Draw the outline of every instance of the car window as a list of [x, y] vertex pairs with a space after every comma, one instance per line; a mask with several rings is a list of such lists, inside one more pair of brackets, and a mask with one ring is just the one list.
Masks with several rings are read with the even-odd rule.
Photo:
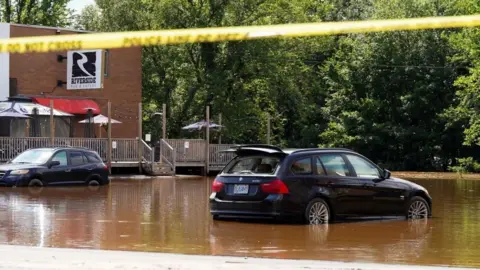
[[348, 176], [350, 175], [349, 170], [344, 160], [340, 154], [324, 154], [319, 157], [326, 171], [327, 175], [338, 176]]
[[89, 163], [100, 163], [103, 161], [99, 159], [98, 156], [93, 153], [89, 152], [85, 152], [85, 154]]
[[234, 162], [230, 168], [225, 173], [232, 174], [274, 174], [281, 160], [277, 157], [261, 156], [252, 156], [250, 157], [243, 157]]
[[378, 169], [365, 159], [355, 155], [352, 155], [348, 154], [347, 157], [355, 171], [357, 176], [360, 177], [379, 177], [380, 175]]
[[321, 160], [317, 157], [316, 159], [315, 157], [316, 163], [316, 167], [317, 175], [325, 175], [326, 173], [323, 167]]
[[83, 152], [70, 152], [70, 161], [72, 166], [77, 166], [84, 165], [86, 162], [86, 160], [82, 153]]
[[309, 157], [307, 158], [305, 158], [297, 160], [294, 161], [291, 166], [291, 171], [295, 174], [310, 174], [312, 173], [312, 169], [311, 158]]
[[66, 151], [61, 151], [57, 153], [56, 153], [52, 159], [52, 161], [57, 161], [61, 164], [58, 166], [67, 166], [68, 164], [67, 156]]

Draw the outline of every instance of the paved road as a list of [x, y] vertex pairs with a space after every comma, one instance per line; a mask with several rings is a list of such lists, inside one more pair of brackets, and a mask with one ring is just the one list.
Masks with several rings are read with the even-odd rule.
[[357, 269], [382, 270], [409, 269], [436, 270], [445, 269], [456, 270], [473, 268], [458, 268], [411, 266], [357, 263], [328, 262], [324, 261], [294, 260], [264, 259], [186, 255], [158, 253], [114, 251], [78, 249], [43, 248], [8, 245], [0, 245], [0, 254], [3, 254], [0, 264], [0, 269], [66, 269], [70, 270], [81, 269], [144, 269], [167, 270], [218, 270], [222, 269], [235, 270], [288, 270], [305, 269], [312, 270], [329, 269], [333, 270], [340, 269]]

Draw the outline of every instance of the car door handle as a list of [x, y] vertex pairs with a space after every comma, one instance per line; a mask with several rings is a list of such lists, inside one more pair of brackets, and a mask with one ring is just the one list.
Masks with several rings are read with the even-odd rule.
[[71, 172], [71, 169], [65, 169], [65, 172]]

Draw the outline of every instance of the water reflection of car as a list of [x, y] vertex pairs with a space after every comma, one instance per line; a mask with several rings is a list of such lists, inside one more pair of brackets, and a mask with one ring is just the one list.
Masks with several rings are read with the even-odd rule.
[[80, 184], [97, 185], [102, 185], [109, 184], [109, 170], [100, 157], [97, 152], [82, 148], [59, 147], [57, 148], [37, 148], [24, 151], [6, 164], [0, 165], [0, 186], [39, 186]]
[[[236, 223], [230, 222], [213, 222], [210, 226], [210, 244], [212, 255], [225, 256], [247, 256], [290, 259], [305, 259], [345, 261], [365, 261], [381, 263], [399, 263], [420, 264], [425, 263], [425, 257], [435, 245], [432, 235], [432, 224], [430, 219], [424, 219], [404, 221], [397, 219], [356, 219], [351, 222], [339, 224], [327, 224], [320, 226], [306, 226], [262, 224], [247, 222]], [[252, 231], [256, 233], [252, 238]]]
[[380, 168], [364, 156], [347, 149], [283, 149], [267, 145], [243, 145], [225, 151], [236, 153], [236, 157], [228, 163], [212, 184], [212, 193], [210, 197], [210, 211], [214, 218], [225, 217], [240, 218], [244, 217], [295, 218], [299, 217], [305, 222], [311, 224], [327, 223], [340, 216], [404, 216], [409, 219], [427, 218], [431, 216], [432, 200], [427, 190], [419, 185], [408, 181], [392, 177], [389, 171]]

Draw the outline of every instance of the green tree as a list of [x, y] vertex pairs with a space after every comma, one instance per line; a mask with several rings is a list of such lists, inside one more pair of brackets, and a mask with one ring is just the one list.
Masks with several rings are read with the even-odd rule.
[[[267, 116], [271, 114], [273, 143], [293, 147], [331, 146], [352, 148], [392, 169], [411, 170], [425, 170], [454, 168], [458, 158], [473, 156], [480, 132], [479, 92], [475, 87], [480, 71], [478, 42], [480, 38], [479, 31], [475, 29], [434, 30], [345, 35], [326, 37], [264, 40], [143, 47], [143, 100], [145, 111], [158, 111], [163, 102], [168, 106], [168, 137], [191, 136], [180, 131], [182, 126], [204, 118], [206, 105], [210, 105], [213, 121], [222, 112], [225, 127], [223, 141], [229, 143], [265, 142]], [[209, 0], [197, 1], [183, 0], [145, 1], [127, 0], [97, 0], [96, 5], [87, 7], [77, 19], [77, 26], [86, 30], [115, 31], [168, 29], [245, 25], [420, 17], [478, 13], [478, 4], [475, 0], [450, 1], [446, 0], [361, 0], [357, 1], [337, 0], [249, 0], [229, 1]], [[145, 115], [145, 130], [159, 135], [158, 119]]]
[[67, 5], [71, 0], [2, 0], [0, 3], [0, 11], [1, 9], [0, 20], [3, 22], [35, 25], [64, 27], [72, 25], [73, 20], [73, 11], [67, 8]]
[[[311, 137], [315, 140], [321, 128], [309, 129], [310, 121], [319, 119], [318, 115], [312, 115], [309, 110], [318, 106], [310, 100], [319, 100], [323, 96], [316, 80], [316, 69], [318, 64], [306, 61], [332, 47], [332, 38], [307, 38], [303, 39], [273, 40], [193, 44], [173, 46], [144, 47], [143, 70], [144, 75], [143, 92], [145, 108], [160, 108], [162, 103], [168, 104], [169, 136], [180, 136], [181, 126], [204, 118], [206, 105], [211, 105], [212, 116], [223, 115], [223, 122], [226, 126], [225, 135], [226, 142], [260, 142], [265, 140], [267, 114], [273, 115], [272, 124], [275, 143], [287, 145], [312, 143]], [[89, 30], [117, 31], [155, 29], [168, 29], [242, 25], [257, 25], [297, 22], [319, 21], [332, 8], [321, 1], [306, 0], [298, 1], [251, 0], [235, 1], [185, 1], [181, 0], [159, 1], [123, 1], [97, 0], [99, 10], [93, 13], [89, 10], [83, 13], [83, 26]], [[159, 121], [146, 118], [146, 129], [151, 129]], [[85, 23], [95, 21], [101, 13], [101, 23], [92, 26]]]
[[[458, 150], [459, 166], [472, 171], [477, 170], [478, 165], [480, 144], [480, 90], [478, 87], [478, 82], [480, 78], [480, 63], [478, 60], [480, 56], [480, 31], [476, 28], [458, 30], [449, 36], [450, 45], [456, 51], [449, 60], [462, 71], [456, 79], [455, 84], [457, 90], [453, 105], [445, 111], [444, 116], [449, 122], [449, 126], [463, 130], [463, 142], [464, 148]], [[453, 14], [477, 14], [480, 10], [480, 4], [478, 1], [466, 0], [459, 0], [451, 8]]]
[[[361, 35], [352, 35], [340, 40], [336, 53], [323, 68], [324, 75], [329, 86], [329, 94], [324, 111], [330, 120], [329, 126], [320, 136], [323, 145], [349, 147], [359, 151], [393, 169], [408, 170], [416, 170], [431, 169], [435, 167], [446, 168], [450, 160], [455, 157], [455, 151], [461, 144], [461, 140], [450, 141], [456, 137], [445, 138], [445, 122], [439, 116], [451, 103], [455, 90], [452, 85], [457, 71], [448, 63], [449, 47], [443, 35], [446, 31], [428, 31], [380, 33]], [[371, 18], [378, 19], [399, 18], [436, 15], [443, 12], [442, 6], [432, 2], [410, 0], [406, 1], [387, 1], [379, 0], [374, 2], [374, 12]]]

